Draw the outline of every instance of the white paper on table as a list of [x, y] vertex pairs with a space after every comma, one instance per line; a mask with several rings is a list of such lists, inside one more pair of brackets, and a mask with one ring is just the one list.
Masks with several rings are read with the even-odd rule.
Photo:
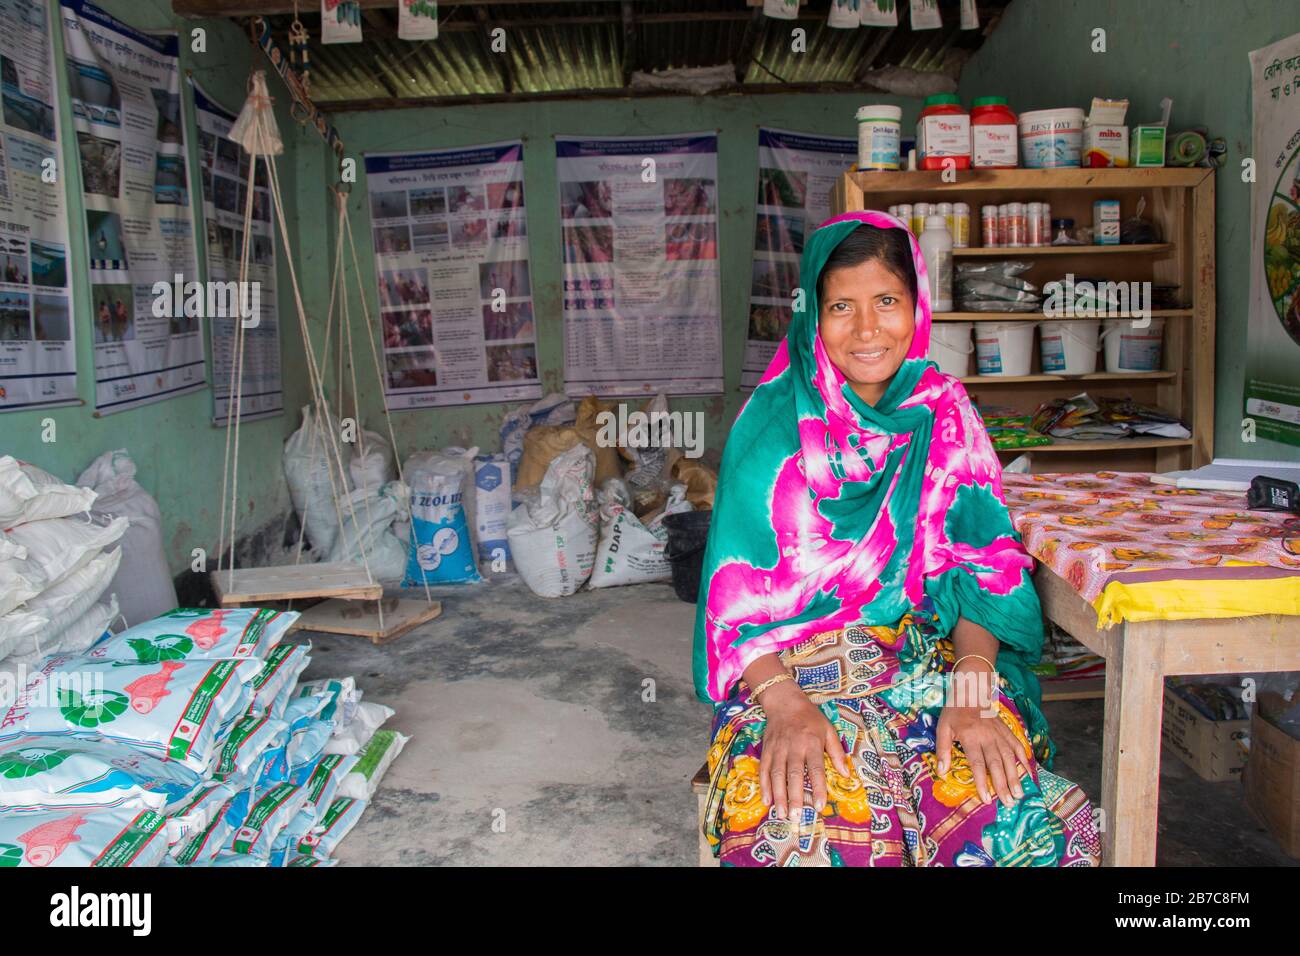
[[1300, 463], [1263, 460], [1216, 458], [1209, 464], [1197, 469], [1170, 472], [1152, 476], [1153, 482], [1189, 489], [1240, 492], [1247, 491], [1254, 477], [1263, 476], [1300, 483]]

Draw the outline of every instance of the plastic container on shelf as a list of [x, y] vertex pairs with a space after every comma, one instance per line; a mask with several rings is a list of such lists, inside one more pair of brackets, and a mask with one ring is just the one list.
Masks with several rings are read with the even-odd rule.
[[962, 379], [970, 374], [971, 357], [975, 350], [972, 340], [973, 322], [934, 322], [931, 327], [931, 338], [930, 357], [938, 364], [940, 372]]
[[925, 262], [928, 279], [931, 309], [935, 312], [953, 311], [952, 287], [953, 253], [952, 237], [945, 219], [937, 214], [926, 217], [924, 230], [919, 239], [919, 247]]
[[955, 94], [944, 93], [927, 96], [917, 124], [917, 143], [920, 160], [919, 168], [923, 170], [943, 170], [950, 162], [955, 169], [969, 169], [971, 165], [971, 143], [970, 118]]
[[858, 169], [866, 171], [898, 170], [900, 166], [900, 142], [902, 111], [900, 107], [884, 104], [871, 104], [859, 108], [856, 113], [859, 151]]
[[952, 233], [954, 248], [965, 248], [970, 245], [971, 231], [971, 213], [969, 204], [962, 202], [953, 203]]
[[1037, 323], [1030, 321], [1011, 321], [1007, 322], [980, 322], [975, 333], [976, 356], [978, 371], [981, 376], [1025, 376], [1031, 373], [1034, 330]]
[[1099, 350], [1100, 321], [1059, 320], [1039, 322], [1039, 340], [1041, 367], [1044, 374], [1085, 375], [1096, 372]]
[[1017, 116], [1007, 107], [1007, 100], [1002, 97], [990, 96], [973, 99], [970, 117], [972, 149], [972, 165], [976, 168], [1014, 168], [1019, 164]]
[[1139, 327], [1134, 319], [1105, 319], [1101, 336], [1104, 346], [1107, 373], [1135, 373], [1159, 371], [1163, 366], [1163, 337], [1165, 321], [1164, 317], [1151, 317], [1149, 326]]
[[1060, 168], [1080, 166], [1084, 117], [1084, 110], [1076, 108], [1029, 111], [1020, 115], [1018, 127], [1022, 165], [1026, 168]]

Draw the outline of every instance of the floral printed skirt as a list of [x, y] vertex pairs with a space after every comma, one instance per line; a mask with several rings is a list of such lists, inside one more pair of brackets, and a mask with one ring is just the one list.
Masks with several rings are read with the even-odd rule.
[[[909, 615], [893, 627], [859, 626], [821, 633], [780, 654], [805, 691], [837, 729], [855, 775], [841, 777], [826, 759], [828, 800], [820, 815], [814, 809], [810, 786], [805, 780], [804, 805], [796, 820], [781, 819], [761, 799], [759, 771], [766, 717], [761, 705], [746, 703], [749, 691], [741, 682], [729, 700], [717, 706], [708, 764], [711, 777], [704, 832], [723, 866], [1092, 866], [1101, 862], [1092, 806], [1079, 788], [1032, 760], [1033, 769], [1020, 780], [1024, 796], [1009, 808], [996, 799], [986, 805], [980, 801], [969, 764], [958, 750], [945, 777], [937, 773], [935, 733], [954, 658], [950, 641], [936, 637], [920, 619]], [[1030, 753], [1043, 749], [1032, 745], [1016, 705], [1005, 692], [1000, 697], [998, 714]]]

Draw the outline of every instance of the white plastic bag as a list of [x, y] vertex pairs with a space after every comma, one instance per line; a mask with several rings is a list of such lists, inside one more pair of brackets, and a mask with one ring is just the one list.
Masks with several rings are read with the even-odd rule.
[[394, 478], [394, 457], [392, 448], [384, 437], [372, 431], [362, 429], [356, 443], [352, 445], [353, 450], [349, 465], [349, 471], [353, 486], [357, 489], [370, 489], [375, 491]]
[[156, 501], [136, 480], [136, 466], [124, 448], [100, 455], [78, 478], [78, 484], [93, 489], [97, 494], [92, 513], [127, 517], [129, 525], [121, 540], [122, 562], [110, 588], [117, 596], [122, 614], [129, 625], [146, 621], [177, 606], [177, 598], [163, 545], [161, 515]]
[[[316, 422], [311, 405], [302, 408], [302, 425], [286, 440], [283, 457], [285, 473], [292, 503], [315, 553], [323, 555], [329, 552], [337, 535], [342, 501], [353, 489], [350, 475], [340, 475], [335, 461], [329, 429], [334, 427], [328, 416], [323, 428]], [[339, 442], [339, 449], [342, 453], [348, 446]], [[336, 510], [335, 497], [336, 493], [341, 507]]]
[[597, 515], [591, 484], [595, 466], [594, 455], [586, 445], [580, 444], [558, 456], [549, 465], [536, 497], [517, 507], [510, 515], [507, 532], [512, 555], [519, 573], [531, 590], [543, 597], [558, 597], [572, 595], [591, 575], [597, 543], [595, 519]]
[[89, 509], [95, 500], [95, 492], [86, 488], [78, 488], [64, 483], [35, 465], [19, 461], [8, 455], [0, 457], [0, 528], [10, 528], [26, 522], [52, 518], [59, 518], [81, 513]]
[[395, 712], [392, 708], [374, 702], [366, 701], [358, 704], [354, 717], [350, 722], [336, 725], [331, 738], [324, 745], [324, 754], [355, 755], [372, 738], [374, 734]]
[[324, 558], [330, 562], [351, 562], [369, 569], [375, 580], [384, 583], [395, 583], [401, 580], [406, 566], [407, 548], [392, 530], [399, 519], [406, 523], [406, 512], [401, 499], [408, 496], [405, 484], [393, 482], [380, 486], [356, 488], [341, 504], [343, 520], [331, 548]]

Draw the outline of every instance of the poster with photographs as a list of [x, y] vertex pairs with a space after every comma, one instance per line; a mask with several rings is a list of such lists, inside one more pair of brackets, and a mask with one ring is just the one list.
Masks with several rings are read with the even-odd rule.
[[0, 136], [0, 411], [53, 406], [77, 402], [75, 351], [67, 254], [69, 231], [62, 181], [54, 177], [59, 150], [55, 104], [54, 63], [49, 14], [44, 0], [0, 0], [0, 15], [6, 27], [0, 31], [0, 126], [4, 135]]
[[810, 135], [760, 127], [758, 149], [758, 183], [748, 330], [741, 376], [741, 389], [755, 388], [786, 334], [792, 314], [793, 290], [798, 287], [800, 258], [807, 235], [830, 215], [830, 191], [835, 181], [857, 158], [857, 142], [853, 139]]
[[107, 414], [205, 388], [205, 352], [200, 315], [184, 308], [185, 300], [155, 304], [154, 284], [197, 281], [176, 35], [141, 33], [85, 0], [61, 0], [67, 78], [79, 152], [90, 272], [96, 411]]
[[722, 392], [723, 375], [718, 247], [717, 136], [712, 132], [668, 137], [556, 138], [563, 259], [563, 303], [566, 391], [571, 395], [697, 394]]
[[[191, 79], [199, 148], [208, 282], [223, 287], [222, 303], [238, 302], [252, 317], [244, 323], [242, 386], [238, 385], [241, 419], [246, 422], [279, 414], [283, 408], [280, 339], [276, 292], [275, 245], [265, 163], [260, 161], [255, 174], [251, 225], [245, 238], [245, 219], [250, 173], [250, 155], [227, 137], [237, 115], [219, 105]], [[226, 314], [208, 316], [213, 360], [213, 423], [224, 426], [231, 413], [232, 369], [236, 355], [236, 323], [242, 320], [227, 309], [218, 309]], [[237, 286], [245, 242], [249, 242], [247, 287]]]
[[1252, 155], [1259, 158], [1256, 182], [1252, 185], [1251, 282], [1243, 411], [1254, 423], [1256, 436], [1300, 446], [1300, 33], [1251, 54], [1254, 142]]
[[518, 401], [541, 397], [524, 191], [522, 141], [515, 141], [449, 150], [365, 155], [365, 163], [378, 288], [387, 403], [390, 409]]

